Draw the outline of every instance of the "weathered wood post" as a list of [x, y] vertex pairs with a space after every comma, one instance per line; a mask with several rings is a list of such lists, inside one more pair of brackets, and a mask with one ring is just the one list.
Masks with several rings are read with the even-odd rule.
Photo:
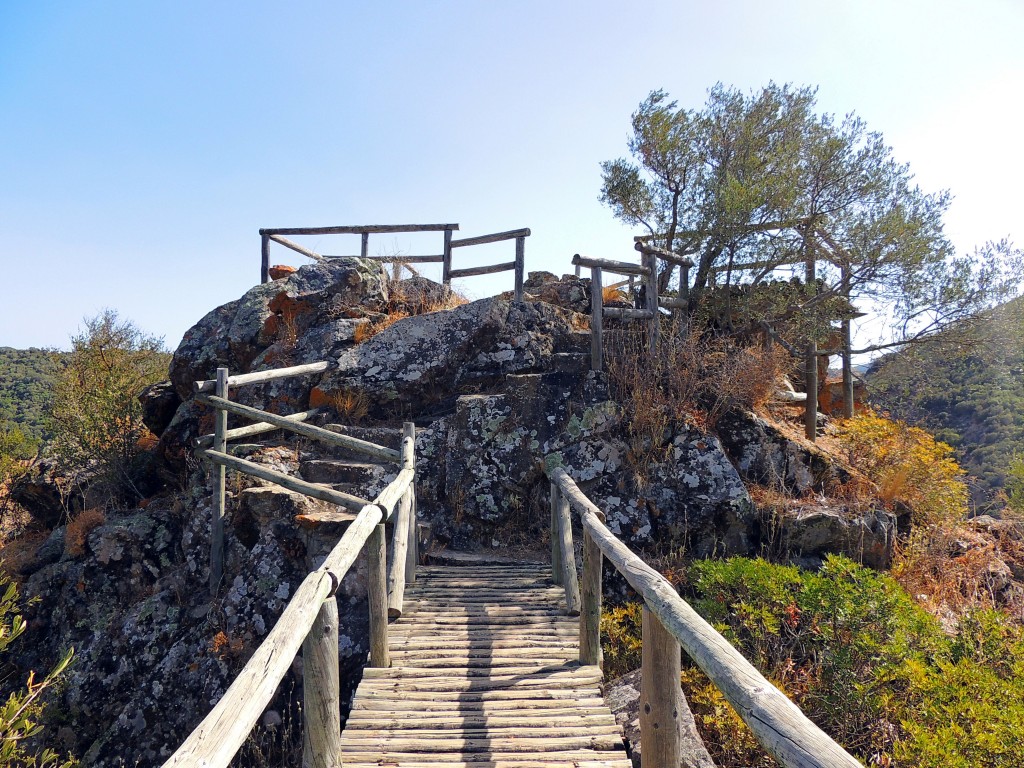
[[304, 732], [303, 768], [336, 768], [341, 765], [340, 691], [339, 664], [339, 635], [337, 603], [333, 592], [322, 604], [315, 620], [303, 643]]
[[515, 277], [514, 300], [517, 302], [523, 302], [523, 291], [525, 260], [525, 237], [521, 236], [516, 238], [515, 263]]
[[361, 258], [368, 258], [368, 247], [369, 233], [364, 231], [361, 235]]
[[[226, 494], [226, 467], [219, 463], [213, 470], [213, 497], [212, 501], [209, 588], [211, 596], [215, 596], [223, 574], [224, 538], [224, 525]], [[227, 445], [227, 411], [217, 408], [214, 413], [214, 433], [213, 450], [225, 454]], [[225, 399], [229, 398], [228, 382], [229, 374], [227, 367], [219, 367], [216, 372], [215, 396]]]
[[261, 283], [265, 283], [269, 282], [269, 256], [270, 236], [261, 232]]
[[556, 483], [551, 480], [550, 487], [550, 539], [552, 580], [555, 585], [562, 585], [562, 570], [561, 545], [559, 529], [558, 505], [560, 492]]
[[591, 336], [592, 370], [601, 371], [603, 366], [602, 337], [603, 302], [602, 269], [594, 266], [591, 270]]
[[388, 643], [388, 604], [385, 527], [381, 522], [375, 528], [367, 542], [368, 574], [370, 650], [370, 667], [386, 668], [390, 666]]
[[642, 261], [645, 261], [650, 273], [647, 277], [646, 294], [646, 309], [653, 314], [649, 321], [649, 332], [648, 337], [649, 351], [652, 356], [656, 353], [657, 349], [660, 330], [660, 316], [659, 318], [657, 256], [652, 252], [643, 254]]
[[580, 647], [579, 660], [582, 665], [602, 665], [602, 658], [600, 636], [600, 624], [602, 605], [602, 575], [603, 555], [600, 548], [586, 529], [584, 529], [582, 593], [582, 602], [580, 620]]
[[450, 276], [452, 264], [452, 230], [446, 229], [444, 231], [443, 260], [442, 258], [443, 268], [442, 281], [444, 285], [450, 285], [451, 280]]
[[[416, 568], [418, 560], [418, 545], [415, 483], [411, 483], [406, 493], [408, 498], [409, 512], [409, 519], [407, 535], [408, 540], [405, 564], [405, 581], [407, 585], [415, 583], [416, 579]], [[403, 427], [402, 460], [402, 468], [415, 469], [415, 441], [416, 430], [414, 422], [404, 422]]]
[[642, 753], [641, 758], [642, 768], [664, 768], [681, 765], [681, 746], [679, 722], [679, 703], [681, 699], [681, 648], [675, 637], [665, 629], [660, 620], [645, 605], [642, 615], [642, 658], [640, 716]]
[[562, 571], [562, 581], [566, 596], [567, 615], [576, 616], [580, 614], [580, 595], [578, 578], [576, 570], [575, 552], [572, 536], [572, 528], [569, 499], [559, 492], [556, 507], [557, 511]]
[[[388, 576], [388, 614], [390, 618], [397, 618], [402, 615], [407, 574], [410, 566], [408, 556], [410, 538], [410, 528], [412, 524], [412, 503], [413, 493], [410, 487], [405, 490], [400, 499], [394, 525], [392, 554]], [[414, 468], [415, 425], [407, 421], [403, 426], [400, 465], [402, 469]]]
[[807, 394], [805, 408], [805, 437], [812, 442], [816, 441], [817, 418], [818, 371], [817, 364], [817, 346], [815, 341], [809, 341], [806, 346], [805, 363], [805, 383]]

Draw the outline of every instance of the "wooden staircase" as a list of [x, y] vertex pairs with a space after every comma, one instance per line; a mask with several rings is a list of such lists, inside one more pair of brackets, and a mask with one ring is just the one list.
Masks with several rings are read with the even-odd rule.
[[579, 665], [579, 619], [565, 615], [564, 590], [553, 583], [548, 565], [523, 562], [499, 565], [437, 566], [418, 569], [416, 582], [406, 589], [404, 615], [388, 628], [390, 668], [366, 668], [341, 739], [344, 763], [348, 768], [465, 766], [475, 768], [539, 768], [543, 766], [573, 766], [577, 768], [629, 768], [622, 732], [602, 697], [600, 668]]

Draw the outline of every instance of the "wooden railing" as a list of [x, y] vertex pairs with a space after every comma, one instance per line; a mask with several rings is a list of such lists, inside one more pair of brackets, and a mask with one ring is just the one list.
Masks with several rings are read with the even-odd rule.
[[[428, 263], [442, 263], [442, 284], [449, 285], [451, 280], [506, 271], [515, 271], [514, 300], [522, 301], [525, 260], [525, 240], [532, 232], [527, 228], [456, 240], [452, 239], [452, 232], [460, 229], [458, 224], [369, 225], [286, 228], [267, 228], [259, 230], [261, 237], [261, 283], [269, 282], [270, 256], [270, 243], [274, 242], [316, 261], [354, 257], [378, 260], [393, 264], [393, 279], [399, 279], [403, 268], [416, 275], [417, 271], [411, 264]], [[369, 255], [369, 235], [377, 233], [408, 233], [443, 231], [442, 253], [430, 255]], [[452, 268], [452, 250], [457, 248], [515, 239], [515, 260], [505, 263], [457, 269]], [[360, 254], [351, 256], [323, 255], [290, 240], [285, 235], [333, 235], [338, 234], [359, 234], [361, 238]]]
[[[323, 563], [302, 581], [272, 630], [210, 713], [163, 766], [217, 768], [228, 765], [268, 705], [301, 646], [303, 658], [304, 718], [304, 766], [341, 766], [338, 611], [334, 595], [361, 550], [367, 551], [370, 633], [370, 667], [388, 667], [388, 617], [402, 614], [405, 584], [414, 582], [417, 557], [415, 501], [415, 427], [406, 422], [399, 451], [302, 423], [312, 412], [280, 417], [229, 401], [229, 387], [322, 371], [328, 364], [318, 363], [232, 377], [220, 367], [215, 380], [196, 382], [196, 399], [216, 408], [215, 433], [197, 439], [197, 454], [215, 464], [210, 587], [215, 594], [223, 568], [224, 475], [226, 466], [358, 512]], [[280, 473], [226, 453], [228, 436], [245, 436], [274, 429], [281, 429], [399, 464], [399, 474], [381, 493], [369, 501]], [[228, 431], [225, 426], [228, 412], [257, 421], [256, 425]], [[384, 522], [395, 518], [391, 566], [387, 566]]]
[[[600, 633], [602, 561], [605, 557], [643, 599], [642, 681], [640, 717], [643, 767], [680, 766], [682, 745], [677, 722], [680, 696], [681, 647], [685, 651], [719, 689], [766, 750], [785, 768], [857, 768], [861, 764], [811, 721], [687, 603], [666, 579], [619, 541], [605, 525], [603, 512], [586, 497], [569, 474], [548, 457], [547, 474], [551, 482], [551, 547], [552, 569], [564, 586], [568, 611], [580, 616], [580, 664], [595, 664], [600, 662]], [[582, 585], [577, 574], [570, 508], [577, 510], [584, 535]]]
[[[576, 253], [572, 260], [576, 276], [580, 276], [581, 267], [588, 267], [591, 271], [591, 346], [592, 370], [599, 371], [603, 369], [603, 319], [608, 318], [623, 320], [641, 320], [647, 322], [649, 347], [652, 352], [656, 349], [660, 330], [660, 307], [666, 307], [670, 309], [685, 308], [687, 304], [688, 269], [693, 264], [688, 258], [671, 252], [649, 246], [638, 239], [634, 248], [641, 253], [641, 264], [586, 257]], [[632, 298], [634, 278], [641, 278], [644, 286], [644, 309], [605, 307], [603, 297], [605, 272], [628, 276], [629, 294]], [[659, 297], [658, 274], [658, 260], [667, 261], [682, 268], [679, 297]]]

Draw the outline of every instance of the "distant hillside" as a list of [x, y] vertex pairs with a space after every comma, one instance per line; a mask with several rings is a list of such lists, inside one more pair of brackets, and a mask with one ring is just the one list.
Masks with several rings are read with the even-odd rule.
[[0, 426], [17, 425], [28, 435], [37, 439], [45, 438], [44, 414], [50, 400], [54, 378], [64, 358], [64, 353], [56, 353], [34, 348], [21, 350], [0, 346]]
[[995, 309], [986, 324], [977, 330], [953, 329], [947, 336], [950, 342], [970, 342], [961, 350], [951, 343], [935, 348], [924, 347], [886, 356], [872, 365], [867, 377], [872, 400], [898, 418], [925, 427], [956, 448], [962, 464], [976, 480], [973, 484], [975, 502], [982, 503], [1003, 487], [1006, 469], [1014, 452], [1024, 454], [1024, 296]]

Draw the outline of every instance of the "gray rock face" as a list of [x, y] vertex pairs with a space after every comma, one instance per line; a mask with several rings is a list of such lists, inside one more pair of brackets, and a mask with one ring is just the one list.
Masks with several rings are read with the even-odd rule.
[[799, 494], [822, 490], [836, 482], [847, 479], [843, 470], [823, 452], [808, 442], [792, 440], [775, 427], [757, 415], [748, 412], [734, 411], [725, 415], [718, 423], [717, 430], [725, 449], [736, 465], [744, 479]]
[[316, 388], [326, 394], [340, 390], [362, 391], [379, 415], [404, 415], [428, 413], [451, 402], [460, 391], [498, 386], [506, 375], [550, 369], [553, 354], [580, 351], [584, 339], [573, 331], [568, 312], [544, 303], [515, 303], [497, 299], [483, 299], [448, 311], [414, 316], [400, 320], [367, 341], [342, 353], [337, 361], [337, 369], [325, 376]]
[[835, 553], [846, 555], [855, 561], [877, 569], [885, 569], [891, 566], [897, 534], [895, 515], [881, 510], [870, 510], [858, 514], [839, 507], [831, 507], [824, 503], [810, 505], [802, 505], [798, 508], [777, 515], [775, 522], [778, 550], [795, 564], [810, 568], [819, 568], [826, 554]]

